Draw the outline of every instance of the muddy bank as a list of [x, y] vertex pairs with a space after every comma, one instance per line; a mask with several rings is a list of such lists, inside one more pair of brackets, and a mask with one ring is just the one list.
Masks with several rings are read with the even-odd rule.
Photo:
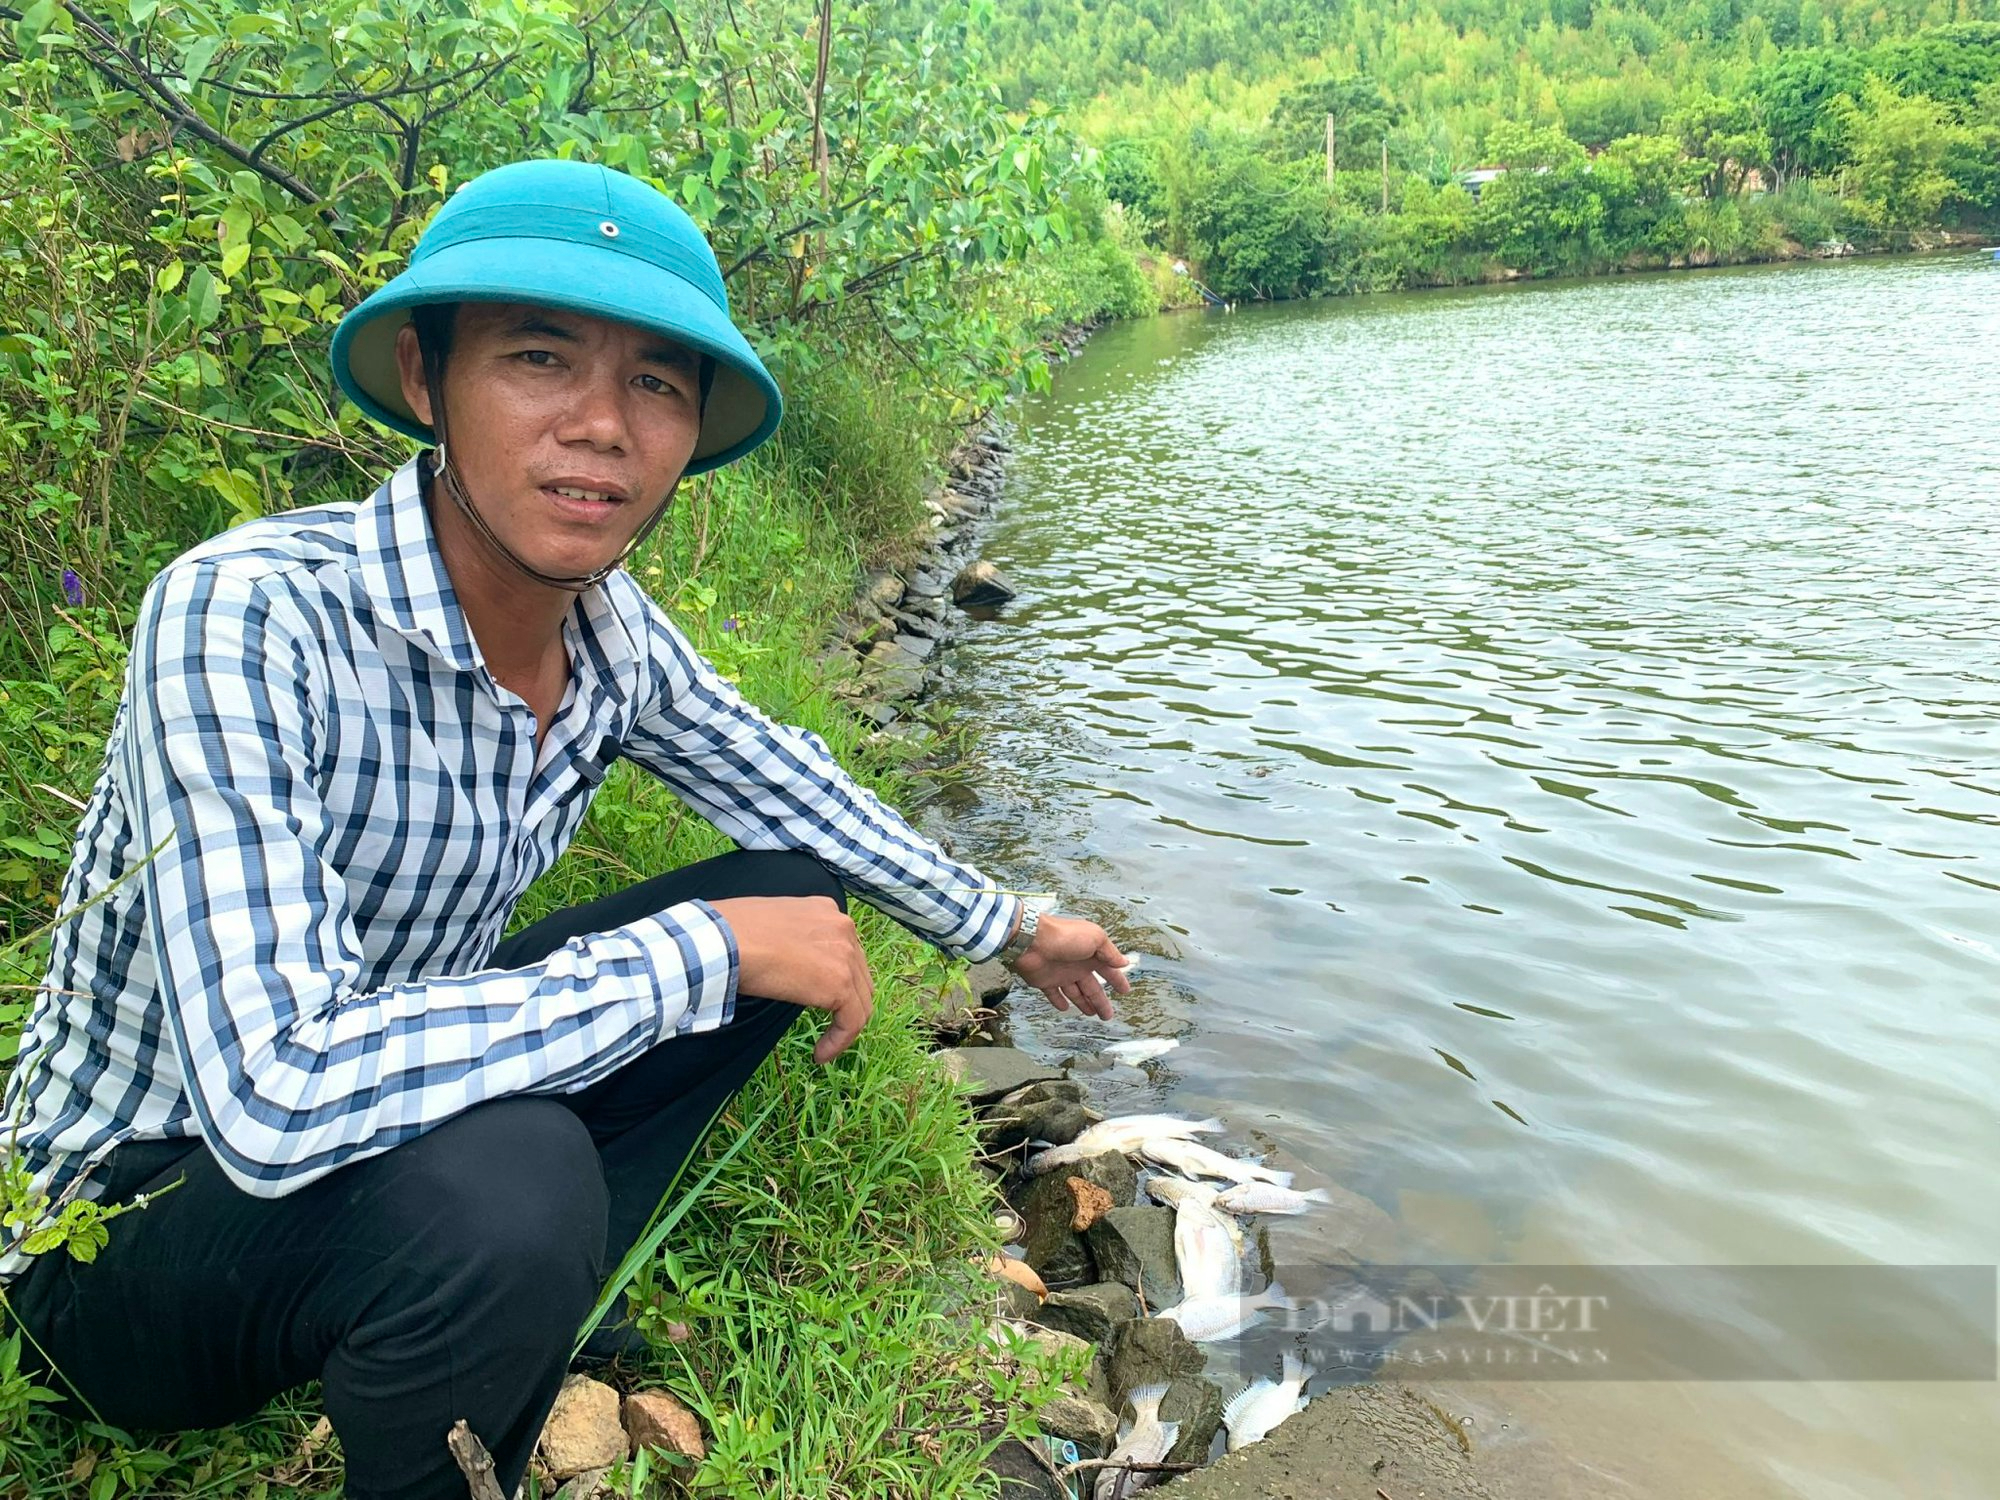
[[1439, 1402], [1419, 1388], [1373, 1383], [1330, 1390], [1255, 1446], [1225, 1456], [1203, 1471], [1170, 1482], [1160, 1493], [1178, 1500], [1366, 1500], [1520, 1500], [1548, 1495], [1546, 1488], [1511, 1484], [1482, 1460], [1465, 1430]]

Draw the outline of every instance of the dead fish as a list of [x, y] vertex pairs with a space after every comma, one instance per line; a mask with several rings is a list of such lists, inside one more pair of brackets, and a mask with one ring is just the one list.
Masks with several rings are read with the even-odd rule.
[[1194, 1196], [1184, 1196], [1177, 1206], [1174, 1231], [1174, 1249], [1185, 1299], [1238, 1294], [1242, 1283], [1241, 1251], [1233, 1223], [1223, 1214]]
[[1163, 1174], [1149, 1176], [1144, 1185], [1145, 1189], [1158, 1203], [1177, 1208], [1184, 1201], [1193, 1200], [1212, 1206], [1221, 1191], [1216, 1185]]
[[[1180, 1423], [1161, 1423], [1158, 1411], [1168, 1387], [1162, 1383], [1135, 1389], [1129, 1398], [1134, 1414], [1131, 1426], [1108, 1456], [1111, 1464], [1126, 1463], [1156, 1464], [1163, 1461], [1177, 1439]], [[1105, 1500], [1159, 1483], [1165, 1475], [1130, 1473], [1113, 1466], [1099, 1470], [1093, 1494], [1096, 1500]]]
[[1273, 1282], [1263, 1291], [1254, 1295], [1230, 1294], [1185, 1300], [1157, 1315], [1176, 1322], [1190, 1341], [1198, 1343], [1211, 1342], [1235, 1336], [1259, 1321], [1265, 1309], [1290, 1309], [1293, 1305], [1279, 1283]]
[[1292, 1180], [1292, 1174], [1267, 1168], [1256, 1162], [1229, 1157], [1191, 1140], [1161, 1137], [1144, 1141], [1138, 1149], [1146, 1159], [1192, 1176], [1223, 1178], [1239, 1184], [1255, 1180], [1288, 1188]]
[[[1144, 1188], [1156, 1201], [1177, 1209], [1182, 1202], [1191, 1200], [1213, 1209], [1221, 1191], [1215, 1184], [1159, 1174], [1147, 1177]], [[1216, 1217], [1225, 1227], [1240, 1258], [1244, 1253], [1245, 1239], [1242, 1227], [1233, 1216], [1218, 1212]]]
[[1140, 1038], [1111, 1043], [1102, 1049], [1103, 1055], [1123, 1064], [1134, 1066], [1163, 1055], [1181, 1045], [1177, 1039], [1165, 1038]]
[[1216, 1207], [1233, 1214], [1297, 1215], [1305, 1213], [1312, 1205], [1331, 1202], [1330, 1195], [1325, 1189], [1317, 1188], [1300, 1191], [1270, 1182], [1252, 1181], [1237, 1184], [1220, 1193], [1215, 1200]]
[[1059, 1166], [1068, 1165], [1111, 1150], [1133, 1155], [1149, 1140], [1182, 1139], [1199, 1133], [1218, 1133], [1224, 1128], [1218, 1118], [1192, 1121], [1176, 1116], [1153, 1114], [1116, 1117], [1090, 1125], [1069, 1144], [1052, 1147], [1026, 1160], [1025, 1173], [1033, 1177]]
[[1227, 1449], [1232, 1452], [1260, 1440], [1307, 1404], [1302, 1389], [1316, 1372], [1290, 1350], [1283, 1354], [1282, 1378], [1277, 1383], [1263, 1376], [1236, 1395], [1224, 1408], [1224, 1421], [1228, 1430]]

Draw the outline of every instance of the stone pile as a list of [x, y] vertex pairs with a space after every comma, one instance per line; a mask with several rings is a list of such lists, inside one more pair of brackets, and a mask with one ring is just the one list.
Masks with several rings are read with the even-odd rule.
[[[1208, 1356], [1170, 1319], [1153, 1315], [1181, 1301], [1182, 1291], [1174, 1246], [1174, 1210], [1140, 1201], [1138, 1167], [1121, 1151], [1108, 1150], [1030, 1178], [1010, 1169], [995, 1181], [1018, 1238], [1010, 1248], [1050, 1289], [1041, 1297], [1015, 1279], [997, 1279], [995, 1341], [1004, 1341], [1010, 1329], [1056, 1350], [1075, 1350], [1089, 1358], [1084, 1377], [1037, 1411], [1042, 1431], [1073, 1443], [1081, 1460], [1110, 1456], [1119, 1433], [1120, 1415], [1133, 1392], [1154, 1384], [1166, 1386], [1159, 1419], [1179, 1425], [1165, 1464], [1206, 1464], [1223, 1422], [1224, 1391], [1204, 1374]], [[983, 1044], [939, 1051], [936, 1063], [974, 1106], [985, 1153], [991, 1158], [1034, 1141], [1065, 1146], [1098, 1118], [1081, 1081], [987, 1035], [976, 1033]], [[1053, 1474], [1043, 1473], [1046, 1487], [1008, 1489], [1009, 1496], [1068, 1496]], [[1092, 1493], [1086, 1470], [1079, 1494]]]
[[565, 1380], [540, 1436], [532, 1466], [542, 1490], [554, 1500], [607, 1500], [616, 1493], [600, 1484], [611, 1467], [643, 1449], [699, 1460], [705, 1456], [705, 1444], [695, 1414], [665, 1390], [642, 1390], [621, 1396], [617, 1389], [584, 1375], [572, 1374]]
[[1010, 443], [1000, 432], [988, 427], [978, 432], [949, 459], [947, 485], [925, 501], [929, 521], [916, 558], [899, 569], [876, 568], [865, 577], [853, 603], [836, 623], [837, 648], [857, 658], [862, 671], [853, 689], [856, 711], [882, 729], [894, 723], [927, 686], [938, 647], [952, 634], [957, 618], [954, 611], [994, 609], [1015, 597], [1016, 589], [994, 565], [974, 558], [980, 526], [998, 502]]
[[[1086, 1374], [1036, 1412], [1041, 1431], [1074, 1445], [1079, 1461], [1114, 1458], [1134, 1392], [1164, 1386], [1158, 1421], [1175, 1429], [1162, 1465], [1195, 1470], [1223, 1445], [1226, 1400], [1243, 1382], [1212, 1379], [1198, 1323], [1181, 1324], [1188, 1308], [1215, 1293], [1185, 1286], [1176, 1240], [1177, 1210], [1152, 1198], [1177, 1199], [1175, 1173], [1161, 1173], [1151, 1158], [1155, 1140], [1177, 1116], [1126, 1117], [1125, 1127], [1136, 1135], [1140, 1118], [1150, 1121], [1145, 1149], [1090, 1151], [1091, 1139], [1065, 1158], [1027, 1170], [1042, 1149], [1069, 1146], [1100, 1120], [1085, 1083], [1092, 1059], [1077, 1057], [1050, 1064], [1009, 1045], [997, 1009], [961, 1045], [934, 1053], [936, 1065], [957, 1086], [974, 1111], [1009, 1258], [992, 1265], [996, 1340], [1010, 1327], [1087, 1356]], [[1335, 1253], [1366, 1261], [1392, 1254], [1395, 1224], [1375, 1203], [1331, 1184], [1272, 1212], [1313, 1212], [1315, 1234]], [[1269, 1284], [1274, 1273], [1267, 1220], [1260, 1214], [1241, 1230], [1241, 1267]], [[1038, 1471], [1002, 1492], [1014, 1500], [1071, 1495], [1053, 1465], [1038, 1462]], [[1109, 1481], [1121, 1475], [1134, 1491], [1164, 1475], [1085, 1467], [1071, 1474], [1079, 1498], [1093, 1495], [1093, 1474]], [[1113, 1126], [1095, 1137], [1118, 1144], [1123, 1134]], [[1208, 1120], [1189, 1132], [1212, 1133], [1220, 1123]], [[1005, 1000], [984, 985], [987, 1002]]]

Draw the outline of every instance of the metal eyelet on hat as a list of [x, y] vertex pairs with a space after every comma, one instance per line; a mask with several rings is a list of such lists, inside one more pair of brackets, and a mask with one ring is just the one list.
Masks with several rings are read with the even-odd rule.
[[599, 229], [606, 238], [615, 238], [620, 234], [619, 226], [614, 222], [608, 220], [600, 222]]

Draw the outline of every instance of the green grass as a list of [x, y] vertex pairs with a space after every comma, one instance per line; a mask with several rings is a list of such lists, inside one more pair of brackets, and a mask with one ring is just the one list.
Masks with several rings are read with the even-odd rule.
[[[957, 967], [877, 913], [856, 909], [878, 988], [876, 1014], [856, 1045], [824, 1069], [809, 1057], [821, 1018], [803, 1020], [716, 1123], [683, 1180], [693, 1185], [724, 1151], [735, 1153], [632, 1284], [643, 1327], [657, 1336], [647, 1383], [668, 1387], [700, 1415], [712, 1447], [700, 1468], [616, 1473], [622, 1493], [826, 1497], [949, 1497], [991, 1494], [981, 1463], [993, 1422], [1025, 1426], [1024, 1393], [1042, 1374], [1000, 1372], [978, 1346], [991, 1296], [971, 1262], [997, 1248], [987, 1185], [972, 1166], [976, 1144], [965, 1105], [928, 1064], [922, 1005], [950, 982]], [[795, 403], [785, 437], [756, 463], [686, 486], [673, 521], [633, 567], [719, 665], [767, 712], [820, 733], [848, 767], [893, 803], [918, 787], [881, 741], [867, 741], [837, 694], [844, 668], [818, 659], [830, 618], [850, 599], [861, 561], [893, 551], [915, 522], [950, 429], [879, 378], [832, 370]], [[339, 1494], [338, 1444], [314, 1443], [312, 1391], [294, 1393], [236, 1428], [149, 1438], [47, 1416], [0, 1354], [0, 1500], [108, 1500], [125, 1494], [258, 1500]], [[651, 778], [622, 764], [606, 782], [573, 848], [522, 901], [516, 923], [729, 847]], [[676, 1322], [692, 1333], [676, 1343], [663, 1335]]]

